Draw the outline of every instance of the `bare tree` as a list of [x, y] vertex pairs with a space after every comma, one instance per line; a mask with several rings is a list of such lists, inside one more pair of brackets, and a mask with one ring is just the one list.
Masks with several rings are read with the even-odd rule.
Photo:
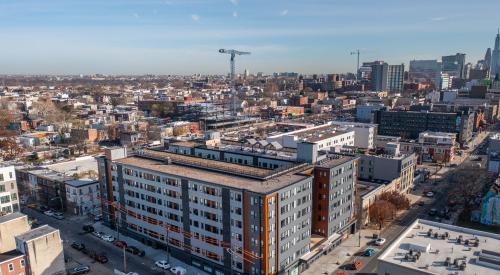
[[20, 155], [24, 150], [22, 147], [18, 146], [18, 145], [13, 137], [8, 137], [10, 138], [5, 138], [1, 140], [0, 141], [0, 156], [5, 160], [10, 160], [14, 159]]
[[383, 200], [376, 200], [369, 208], [369, 213], [370, 221], [378, 225], [381, 230], [383, 226], [385, 221], [393, 217], [393, 215], [395, 210], [395, 206], [391, 203], [389, 201]]
[[464, 209], [469, 210], [473, 209], [477, 196], [480, 195], [482, 186], [481, 181], [485, 179], [480, 175], [485, 175], [481, 171], [472, 167], [466, 167], [455, 172], [451, 178], [452, 184], [448, 193], [448, 198], [464, 205]]
[[394, 207], [398, 210], [408, 209], [410, 206], [410, 201], [405, 195], [394, 190], [390, 192], [383, 192], [379, 197], [380, 200], [384, 200], [389, 202], [394, 205]]

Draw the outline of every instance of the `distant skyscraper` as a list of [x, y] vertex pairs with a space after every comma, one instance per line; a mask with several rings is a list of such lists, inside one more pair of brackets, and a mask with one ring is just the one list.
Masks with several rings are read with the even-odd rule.
[[436, 60], [410, 60], [410, 65], [409, 72], [411, 81], [412, 80], [424, 79], [433, 81], [440, 75], [441, 71], [441, 63]]
[[387, 89], [388, 71], [388, 64], [382, 61], [373, 62], [376, 63], [371, 65], [371, 87], [373, 91], [384, 91]]
[[457, 53], [457, 54], [449, 56], [443, 56], [442, 59], [442, 72], [454, 77], [464, 79], [465, 77], [465, 54]]
[[484, 62], [484, 63], [486, 67], [485, 69], [486, 69], [490, 70], [489, 69], [491, 66], [491, 59], [492, 57], [491, 48], [488, 48], [485, 55]]
[[491, 78], [494, 78], [498, 75], [496, 74], [500, 74], [500, 29], [495, 40], [495, 45], [492, 53], [491, 64], [491, 75], [490, 73]]
[[403, 90], [404, 78], [404, 64], [400, 64], [402, 65], [390, 65], [388, 66], [387, 87], [388, 91], [393, 92], [402, 92]]

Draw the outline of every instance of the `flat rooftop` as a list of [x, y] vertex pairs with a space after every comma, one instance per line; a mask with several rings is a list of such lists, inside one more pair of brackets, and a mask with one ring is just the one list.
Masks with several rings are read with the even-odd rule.
[[98, 182], [97, 180], [87, 179], [77, 179], [75, 180], [71, 180], [65, 181], [65, 184], [74, 187], [81, 187], [93, 184], [97, 184]]
[[[300, 174], [301, 170], [296, 169], [268, 179], [264, 178], [260, 179], [237, 175], [239, 169], [244, 169], [247, 173], [249, 168], [254, 173], [263, 173], [269, 170], [246, 166], [222, 162], [218, 161], [191, 157], [161, 152], [157, 152], [168, 156], [173, 155], [171, 164], [166, 164], [164, 161], [147, 158], [140, 156], [133, 156], [117, 160], [116, 163], [124, 165], [137, 167], [155, 172], [163, 173], [195, 180], [201, 180], [233, 188], [249, 190], [260, 193], [268, 193], [282, 188], [296, 182], [306, 179], [310, 175]], [[204, 168], [203, 165], [211, 167], [223, 166], [221, 171], [212, 170]], [[197, 167], [189, 166], [188, 162], [196, 161]], [[227, 169], [233, 169], [234, 175], [223, 171]], [[183, 159], [178, 157], [185, 157], [188, 159]], [[176, 163], [180, 159], [182, 163]]]
[[59, 163], [43, 166], [56, 172], [65, 174], [66, 175], [71, 176], [76, 173], [82, 173], [90, 171], [98, 172], [97, 164], [97, 160], [92, 156], [88, 156], [84, 157], [81, 157], [74, 160], [61, 162]]
[[48, 225], [44, 225], [37, 228], [31, 230], [25, 233], [16, 236], [16, 240], [17, 239], [24, 241], [28, 241], [39, 238], [52, 233], [59, 230]]
[[20, 212], [16, 212], [2, 216], [0, 216], [0, 224], [20, 218], [25, 217], [26, 217], [26, 215]]
[[1, 263], [12, 260], [13, 259], [24, 256], [25, 255], [20, 252], [19, 252], [16, 250], [12, 250], [4, 253], [0, 253], [0, 263]]
[[[385, 262], [421, 272], [425, 274], [455, 274], [500, 274], [500, 265], [486, 263], [477, 260], [483, 255], [492, 256], [500, 263], [500, 235], [426, 220], [417, 220], [390, 245], [378, 259], [379, 262]], [[465, 262], [466, 266], [464, 270], [460, 270], [457, 266], [445, 264], [447, 257], [453, 265], [456, 258], [459, 264]], [[421, 251], [420, 257], [416, 260], [412, 260], [408, 258], [411, 249], [413, 256], [417, 251]], [[431, 229], [431, 236], [427, 235]], [[460, 235], [462, 242], [458, 242]], [[477, 242], [478, 246], [473, 245]], [[485, 251], [491, 252], [486, 254]], [[448, 233], [448, 237], [444, 236]], [[438, 237], [435, 237], [436, 232]]]
[[319, 167], [328, 168], [332, 168], [344, 163], [357, 159], [357, 157], [345, 155], [329, 155], [327, 158], [321, 161], [316, 165], [314, 166]]

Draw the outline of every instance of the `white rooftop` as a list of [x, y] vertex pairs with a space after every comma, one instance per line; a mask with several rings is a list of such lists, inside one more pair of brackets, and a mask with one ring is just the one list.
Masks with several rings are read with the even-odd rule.
[[[385, 262], [393, 265], [403, 266], [407, 268], [423, 274], [500, 274], [500, 235], [457, 226], [420, 219], [416, 221], [391, 244], [378, 259], [379, 263], [379, 273], [380, 275], [381, 264]], [[459, 266], [465, 262], [465, 267], [462, 271]], [[414, 256], [420, 251], [418, 259]], [[452, 265], [455, 260], [458, 265]], [[450, 264], [446, 265], [447, 259]]]

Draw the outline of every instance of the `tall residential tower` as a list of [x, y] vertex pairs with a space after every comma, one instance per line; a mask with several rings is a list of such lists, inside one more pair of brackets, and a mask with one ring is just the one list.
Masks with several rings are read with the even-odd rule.
[[492, 78], [495, 78], [497, 74], [500, 74], [500, 29], [499, 32], [497, 34], [495, 41], [495, 45], [492, 53], [491, 64], [491, 74], [490, 74]]

